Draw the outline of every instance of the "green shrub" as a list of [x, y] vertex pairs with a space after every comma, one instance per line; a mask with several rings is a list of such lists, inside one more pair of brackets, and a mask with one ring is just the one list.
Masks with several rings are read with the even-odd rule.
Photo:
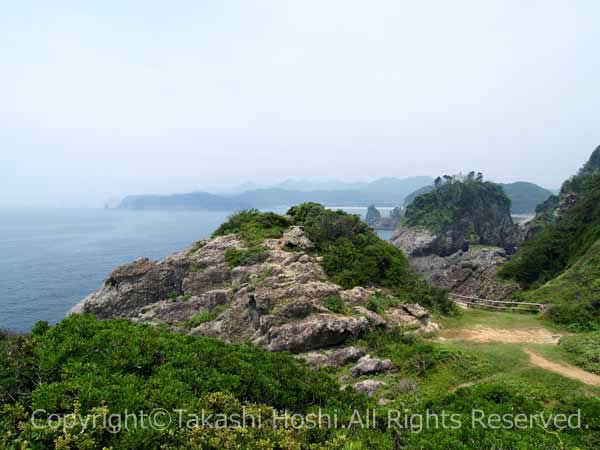
[[569, 356], [573, 362], [584, 369], [600, 375], [600, 331], [597, 332], [587, 333], [570, 336], [565, 336], [560, 339], [559, 345], [569, 353]]
[[190, 329], [197, 327], [202, 324], [216, 319], [218, 315], [214, 310], [209, 312], [202, 312], [194, 314], [186, 323], [186, 327]]
[[251, 265], [265, 261], [268, 256], [268, 251], [265, 247], [259, 246], [253, 246], [247, 249], [242, 249], [231, 247], [226, 249], [224, 255], [227, 264], [232, 268], [244, 265]]
[[358, 286], [380, 286], [392, 290], [395, 296], [405, 301], [413, 301], [446, 313], [452, 311], [453, 306], [448, 300], [445, 292], [431, 287], [418, 275], [414, 272], [403, 252], [391, 244], [382, 240], [357, 216], [340, 211], [332, 211], [314, 203], [304, 203], [290, 209], [288, 213], [293, 219], [294, 223], [303, 226], [306, 234], [315, 245], [317, 253], [323, 257], [323, 268], [333, 281], [348, 289]]
[[229, 234], [240, 234], [243, 239], [251, 246], [255, 246], [261, 244], [266, 238], [276, 238], [280, 237], [285, 229], [290, 226], [290, 222], [286, 217], [270, 212], [261, 212], [255, 209], [250, 209], [234, 214], [213, 233], [211, 237], [223, 236]]
[[241, 410], [241, 405], [262, 410], [268, 419], [273, 409], [304, 413], [318, 407], [338, 409], [344, 415], [349, 415], [353, 409], [368, 407], [367, 399], [350, 391], [343, 391], [331, 376], [308, 369], [305, 364], [284, 353], [272, 353], [248, 345], [230, 345], [215, 339], [182, 335], [121, 320], [100, 321], [92, 317], [75, 315], [46, 330], [39, 328], [34, 334], [0, 339], [0, 448], [99, 448], [107, 447], [129, 449], [166, 448], [181, 449], [204, 448], [249, 448], [247, 443], [264, 437], [266, 448], [308, 448], [311, 443], [317, 443], [325, 448], [335, 439], [335, 430], [326, 430], [321, 433], [307, 434], [302, 430], [249, 430], [240, 436], [236, 430], [181, 430], [175, 422], [165, 430], [135, 429], [112, 433], [101, 425], [82, 434], [76, 429], [67, 435], [56, 429], [33, 430], [28, 424], [31, 412], [39, 408], [62, 415], [75, 412], [89, 417], [101, 410], [114, 415], [163, 408], [169, 411], [180, 409], [197, 412], [203, 409], [215, 412], [233, 412]]
[[400, 301], [396, 298], [379, 294], [376, 294], [371, 296], [368, 300], [366, 308], [370, 310], [379, 314], [383, 314], [388, 308], [398, 306], [400, 305]]
[[330, 311], [335, 313], [342, 314], [346, 313], [347, 308], [343, 300], [340, 296], [335, 295], [327, 297], [324, 301], [324, 306]]

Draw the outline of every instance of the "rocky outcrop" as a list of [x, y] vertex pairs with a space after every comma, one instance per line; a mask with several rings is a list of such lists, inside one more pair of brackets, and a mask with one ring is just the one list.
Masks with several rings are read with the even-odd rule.
[[[229, 249], [248, 250], [247, 243], [234, 234], [198, 242], [188, 249], [174, 254], [158, 262], [142, 259], [118, 268], [109, 276], [101, 290], [90, 295], [73, 309], [72, 313], [90, 313], [102, 318], [125, 318], [141, 323], [166, 326], [183, 333], [216, 337], [229, 342], [251, 342], [273, 351], [285, 350], [300, 353], [345, 345], [372, 330], [402, 326], [426, 331], [435, 325], [421, 310], [404, 311], [406, 320], [398, 320], [397, 315], [380, 315], [366, 308], [372, 295], [385, 295], [385, 290], [369, 287], [359, 287], [347, 290], [329, 280], [321, 265], [320, 258], [310, 251], [314, 246], [300, 227], [291, 227], [278, 239], [264, 240], [261, 258], [251, 259], [233, 268], [224, 256]], [[348, 350], [325, 353], [329, 365], [343, 365], [360, 357]], [[343, 314], [328, 308], [330, 297], [339, 297], [345, 306]], [[324, 359], [313, 355], [315, 361]]]
[[473, 247], [465, 252], [459, 251], [447, 257], [442, 257], [435, 255], [411, 258], [412, 265], [432, 284], [445, 289], [452, 293], [462, 295], [494, 300], [509, 300], [513, 292], [519, 290], [519, 286], [515, 283], [504, 281], [500, 281], [496, 275], [499, 266], [508, 260], [508, 256], [503, 249], [491, 247]]
[[358, 361], [365, 353], [361, 350], [353, 346], [351, 346], [332, 350], [328, 350], [320, 352], [310, 352], [299, 355], [299, 357], [305, 361], [309, 366], [317, 368], [326, 366], [339, 368], [351, 363]]

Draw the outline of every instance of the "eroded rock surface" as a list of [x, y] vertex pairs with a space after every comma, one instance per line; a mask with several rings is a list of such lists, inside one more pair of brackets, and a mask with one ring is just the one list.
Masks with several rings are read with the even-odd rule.
[[[268, 239], [263, 243], [264, 249], [260, 258], [251, 259], [242, 265], [231, 267], [224, 256], [228, 249], [247, 250], [247, 244], [237, 235], [229, 235], [198, 242], [187, 250], [173, 254], [158, 262], [141, 259], [116, 269], [109, 277], [100, 291], [90, 295], [73, 309], [72, 313], [91, 313], [100, 318], [127, 318], [136, 322], [166, 326], [184, 333], [217, 337], [229, 342], [251, 342], [273, 351], [287, 350], [297, 353], [342, 346], [375, 329], [408, 326], [421, 330], [429, 330], [433, 326], [425, 309], [409, 306], [402, 308], [402, 321], [397, 313], [378, 314], [366, 308], [371, 297], [376, 294], [385, 295], [384, 290], [371, 287], [357, 287], [348, 291], [329, 280], [321, 265], [321, 259], [310, 251], [314, 246], [300, 227], [291, 227], [278, 239]], [[337, 350], [326, 354], [327, 362], [319, 356], [313, 356], [316, 364], [344, 365], [361, 357], [349, 350]], [[330, 297], [339, 297], [345, 306], [343, 314], [327, 308]]]

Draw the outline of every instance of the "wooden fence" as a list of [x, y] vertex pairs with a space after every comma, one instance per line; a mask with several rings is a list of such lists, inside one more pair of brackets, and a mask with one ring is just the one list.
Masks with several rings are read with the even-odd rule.
[[539, 312], [544, 309], [545, 305], [537, 303], [492, 300], [450, 293], [449, 295], [452, 300], [459, 305], [468, 308], [473, 307], [478, 308], [486, 308], [498, 310], [510, 311]]

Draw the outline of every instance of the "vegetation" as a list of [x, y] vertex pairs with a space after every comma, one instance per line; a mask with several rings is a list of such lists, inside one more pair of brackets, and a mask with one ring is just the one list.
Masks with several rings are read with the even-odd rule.
[[522, 294], [522, 298], [551, 303], [553, 306], [548, 313], [556, 322], [589, 328], [593, 324], [600, 325], [600, 303], [598, 279], [600, 272], [600, 260], [598, 256], [600, 233], [600, 175], [596, 175], [589, 183], [589, 191], [553, 224], [549, 225], [532, 240], [525, 243], [520, 249], [516, 257], [501, 268], [500, 275], [518, 281], [524, 288], [535, 289]]
[[251, 246], [255, 246], [261, 244], [266, 238], [276, 238], [281, 237], [282, 233], [290, 224], [289, 220], [285, 217], [271, 212], [261, 212], [255, 209], [251, 209], [242, 211], [233, 215], [215, 231], [212, 235], [212, 238], [229, 234], [240, 234], [243, 239]]
[[[367, 398], [342, 390], [331, 377], [313, 371], [286, 354], [270, 353], [254, 347], [229, 345], [214, 339], [181, 335], [120, 320], [100, 321], [88, 316], [71, 316], [52, 328], [40, 323], [28, 336], [4, 337], [0, 342], [0, 448], [8, 449], [32, 448], [87, 449], [108, 447], [132, 450], [154, 448], [186, 449], [199, 448], [309, 448], [310, 443], [319, 448], [342, 448], [331, 443], [339, 439], [348, 444], [356, 437], [333, 430], [325, 430], [321, 433], [308, 433], [304, 430], [249, 429], [242, 433], [239, 429], [212, 430], [207, 428], [193, 429], [178, 426], [175, 420], [163, 429], [134, 427], [116, 433], [100, 420], [85, 430], [80, 426], [68, 427], [68, 415], [74, 413], [87, 417], [143, 411], [148, 412], [160, 407], [169, 412], [180, 409], [198, 414], [203, 409], [211, 413], [241, 413], [243, 407], [270, 418], [274, 409], [306, 414], [317, 407], [338, 409], [343, 417], [355, 407], [367, 408]], [[34, 430], [30, 419], [32, 411], [39, 409], [58, 414], [62, 423], [57, 427], [48, 424], [41, 414]], [[374, 442], [390, 439], [373, 437]]]
[[[18, 336], [5, 333], [0, 338], [0, 449], [143, 449], [152, 448], [187, 449], [273, 449], [386, 450], [392, 448], [447, 450], [452, 449], [497, 448], [523, 449], [597, 448], [600, 443], [600, 404], [598, 390], [527, 365], [526, 355], [515, 345], [461, 343], [441, 344], [398, 331], [374, 333], [355, 343], [374, 356], [390, 358], [398, 370], [385, 378], [389, 404], [381, 406], [348, 388], [343, 391], [328, 371], [309, 370], [302, 362], [286, 354], [267, 352], [251, 346], [226, 344], [215, 339], [182, 335], [121, 320], [100, 321], [88, 316], [71, 316], [52, 328], [40, 322], [29, 335]], [[117, 430], [109, 423], [92, 417], [121, 416], [139, 411], [150, 412], [159, 408], [168, 412], [183, 410], [196, 414], [247, 414], [262, 417], [261, 426], [212, 428], [180, 426], [176, 419], [159, 427], [131, 426]], [[562, 430], [551, 425], [547, 431], [538, 425], [524, 429], [471, 427], [472, 408], [491, 414], [572, 414], [581, 409], [582, 428]], [[322, 414], [335, 414], [343, 425], [353, 418], [354, 411], [377, 410], [375, 422], [366, 429], [355, 427], [289, 428], [274, 425], [272, 417], [288, 413], [315, 414], [320, 407]], [[425, 423], [428, 412], [442, 414], [456, 414], [463, 426], [456, 429]], [[386, 419], [389, 412], [402, 424], [413, 425], [413, 432], [397, 428]], [[577, 347], [593, 352], [594, 340], [577, 343]], [[53, 422], [46, 422], [49, 413], [58, 413]], [[32, 422], [32, 411], [42, 409], [48, 413], [37, 413]], [[74, 422], [72, 414], [81, 415], [83, 420]]]
[[586, 370], [600, 375], [600, 331], [594, 332], [562, 337], [560, 341], [560, 346], [568, 352], [568, 356], [571, 361]]
[[347, 308], [343, 300], [340, 296], [335, 295], [327, 297], [324, 301], [324, 306], [329, 310], [334, 313], [343, 314], [347, 312]]
[[200, 312], [193, 315], [186, 323], [186, 328], [192, 329], [204, 323], [209, 322], [216, 319], [219, 314], [215, 311], [206, 311], [204, 312]]
[[452, 311], [452, 305], [444, 291], [431, 287], [414, 272], [401, 250], [382, 240], [357, 216], [348, 214], [342, 211], [332, 211], [314, 203], [305, 203], [292, 208], [288, 212], [295, 224], [302, 225], [306, 234], [316, 246], [317, 251], [323, 258], [323, 268], [333, 281], [348, 289], [357, 286], [378, 286], [390, 289], [395, 295], [403, 300], [417, 302], [446, 313]]
[[232, 268], [244, 265], [248, 265], [256, 263], [262, 262], [268, 257], [268, 250], [262, 246], [255, 245], [245, 249], [240, 249], [232, 247], [226, 249], [224, 254], [227, 264]]
[[551, 192], [535, 184], [527, 182], [513, 182], [515, 183], [501, 184], [502, 187], [507, 196], [511, 201], [511, 213], [516, 214], [526, 214], [535, 211], [537, 205], [543, 202], [553, 194]]
[[[495, 217], [497, 213], [510, 214], [510, 201], [503, 191], [501, 186], [490, 182], [483, 182], [483, 175], [472, 172], [466, 177], [453, 177], [446, 175], [442, 178], [436, 179], [435, 189], [430, 192], [419, 195], [406, 209], [404, 223], [409, 226], [423, 227], [436, 234], [444, 232], [452, 225], [456, 224], [467, 218], [476, 214], [486, 220], [491, 217]], [[474, 227], [470, 234], [479, 235], [478, 230]]]

